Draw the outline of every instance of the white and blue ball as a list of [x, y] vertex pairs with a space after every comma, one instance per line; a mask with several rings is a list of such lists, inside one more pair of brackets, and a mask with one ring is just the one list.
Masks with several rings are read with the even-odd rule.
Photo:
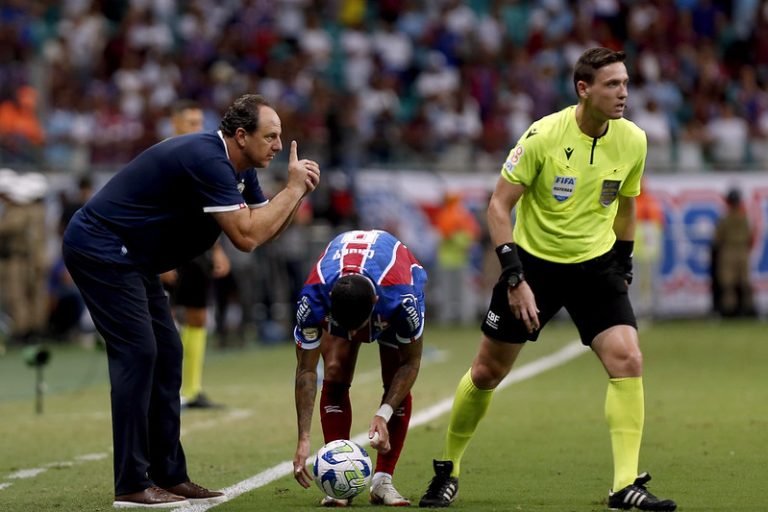
[[320, 489], [329, 496], [339, 499], [345, 499], [353, 497], [363, 492], [370, 483], [372, 472], [371, 460], [366, 450], [350, 440], [335, 440], [320, 448], [315, 458], [313, 465], [314, 479]]

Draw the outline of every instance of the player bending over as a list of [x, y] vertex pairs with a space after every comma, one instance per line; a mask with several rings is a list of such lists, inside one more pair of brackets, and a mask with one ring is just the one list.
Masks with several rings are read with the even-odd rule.
[[[411, 502], [399, 493], [392, 484], [392, 476], [405, 441], [412, 410], [411, 390], [420, 369], [425, 310], [424, 291], [426, 272], [407, 247], [386, 231], [346, 231], [332, 240], [309, 275], [299, 299], [294, 333], [297, 346], [297, 361], [295, 395], [298, 424], [298, 442], [293, 462], [295, 479], [308, 488], [313, 478], [305, 462], [310, 454], [310, 433], [312, 416], [317, 389], [317, 364], [322, 354], [324, 372], [320, 401], [320, 417], [325, 442], [350, 438], [352, 416], [349, 392], [361, 343], [378, 342], [384, 391], [381, 404], [371, 420], [368, 434], [372, 445], [378, 452], [370, 493], [371, 503], [392, 506], [408, 506]], [[320, 503], [326, 507], [346, 507], [351, 500], [326, 497]]]

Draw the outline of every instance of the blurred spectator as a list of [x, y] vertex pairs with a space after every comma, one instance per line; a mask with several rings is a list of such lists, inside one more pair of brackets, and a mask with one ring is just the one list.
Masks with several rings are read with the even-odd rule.
[[14, 98], [0, 102], [0, 151], [7, 152], [11, 160], [22, 161], [26, 163], [35, 163], [40, 161], [42, 146], [45, 141], [44, 130], [38, 118], [37, 109], [37, 93], [33, 87], [26, 85], [17, 88]]
[[474, 294], [471, 277], [469, 261], [471, 249], [480, 236], [480, 226], [471, 212], [464, 206], [460, 195], [450, 192], [445, 195], [443, 203], [435, 215], [434, 223], [440, 237], [437, 253], [437, 308], [437, 318], [442, 323], [458, 323], [464, 325], [471, 323], [475, 318]]
[[[40, 134], [47, 134], [46, 163], [52, 168], [79, 172], [96, 164], [110, 167], [125, 162], [155, 140], [168, 135], [159, 124], [171, 103], [181, 97], [196, 99], [207, 110], [218, 111], [246, 90], [261, 92], [289, 116], [313, 120], [306, 129], [320, 149], [339, 142], [338, 128], [360, 130], [345, 136], [343, 158], [335, 147], [329, 161], [351, 171], [361, 165], [416, 163], [427, 166], [436, 160], [433, 145], [412, 138], [423, 130], [423, 140], [440, 137], [435, 124], [423, 124], [424, 115], [466, 84], [480, 111], [480, 123], [495, 136], [501, 135], [498, 108], [507, 109], [495, 96], [522, 91], [531, 105], [512, 104], [515, 114], [524, 111], [534, 119], [571, 103], [570, 70], [583, 49], [600, 45], [623, 50], [635, 57], [636, 67], [629, 70], [640, 100], [652, 98], [655, 106], [632, 102], [636, 117], [644, 116], [649, 136], [660, 137], [671, 150], [650, 152], [649, 166], [689, 171], [762, 165], [768, 162], [765, 140], [768, 136], [768, 9], [764, 0], [648, 2], [611, 1], [587, 2], [502, 0], [425, 2], [410, 0], [389, 2], [284, 0], [277, 12], [267, 2], [247, 1], [222, 2], [165, 0], [161, 2], [12, 2], [0, 19], [0, 97], [6, 99], [0, 130], [13, 126], [14, 136], [0, 135], [4, 159], [26, 162], [40, 157]], [[40, 94], [39, 112], [25, 112], [26, 126], [45, 125], [31, 131], [6, 118], [17, 119], [15, 91], [32, 82]], [[481, 170], [495, 171], [495, 143], [475, 146], [473, 155]], [[380, 89], [370, 84], [382, 82], [398, 101], [385, 110], [368, 107], [380, 101]], [[734, 128], [739, 145], [709, 147], [717, 134]], [[314, 101], [321, 86], [330, 100]], [[519, 136], [515, 127], [508, 127], [512, 141]], [[722, 100], [733, 107], [715, 108]]]
[[61, 210], [58, 227], [59, 235], [63, 235], [64, 230], [75, 212], [83, 206], [92, 195], [94, 191], [93, 181], [90, 175], [84, 174], [77, 181], [77, 190], [73, 197], [65, 193], [62, 194], [61, 201]]
[[[85, 343], [93, 343], [92, 336], [78, 336], [86, 332], [93, 333], [94, 329], [79, 290], [75, 285], [66, 267], [60, 253], [51, 266], [47, 276], [48, 305], [47, 310], [47, 334], [55, 339], [62, 341], [68, 341], [76, 337]], [[94, 190], [93, 182], [90, 175], [84, 174], [77, 181], [77, 189], [74, 195], [62, 192], [60, 199], [61, 205], [57, 234], [61, 238], [68, 223], [77, 210], [81, 208], [93, 194]]]
[[636, 215], [637, 223], [635, 235], [633, 256], [634, 264], [634, 278], [629, 290], [634, 310], [638, 317], [653, 316], [655, 312], [655, 305], [657, 301], [657, 289], [656, 278], [659, 274], [659, 265], [662, 253], [664, 219], [662, 207], [652, 191], [647, 189], [644, 181], [641, 194], [636, 198]]
[[714, 309], [725, 317], [754, 316], [755, 312], [753, 301], [753, 293], [750, 281], [750, 256], [753, 239], [751, 227], [744, 208], [740, 191], [736, 189], [731, 189], [725, 198], [726, 206], [726, 212], [717, 224], [713, 240], [714, 272], [717, 281], [716, 285], [719, 291], [719, 303], [714, 304]]
[[646, 168], [650, 171], [666, 171], [671, 168], [672, 158], [672, 136], [670, 126], [665, 114], [659, 108], [658, 104], [655, 99], [649, 97], [645, 102], [643, 106], [631, 115], [631, 120], [635, 122], [638, 126], [646, 132], [648, 143], [648, 154], [646, 162]]
[[735, 115], [733, 107], [725, 101], [718, 105], [719, 112], [705, 125], [705, 141], [713, 164], [727, 169], [732, 168], [737, 168], [745, 164], [747, 147], [749, 136], [749, 131], [747, 123], [744, 119]]
[[44, 334], [47, 319], [46, 274], [48, 265], [46, 246], [48, 238], [45, 220], [46, 212], [43, 200], [47, 192], [48, 186], [46, 178], [39, 173], [17, 174], [10, 170], [3, 170], [1, 179], [0, 198], [3, 204], [0, 219], [0, 281], [2, 285], [0, 296], [0, 307], [11, 319], [10, 339], [12, 343], [26, 343]]

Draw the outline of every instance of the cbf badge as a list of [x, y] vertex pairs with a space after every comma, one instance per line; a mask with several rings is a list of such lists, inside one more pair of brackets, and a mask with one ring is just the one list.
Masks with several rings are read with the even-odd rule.
[[552, 188], [552, 193], [555, 199], [561, 202], [566, 200], [572, 196], [574, 192], [576, 184], [576, 178], [571, 176], [556, 176]]
[[607, 207], [617, 198], [620, 185], [622, 181], [616, 180], [603, 180], [601, 192], [599, 201], [602, 206]]

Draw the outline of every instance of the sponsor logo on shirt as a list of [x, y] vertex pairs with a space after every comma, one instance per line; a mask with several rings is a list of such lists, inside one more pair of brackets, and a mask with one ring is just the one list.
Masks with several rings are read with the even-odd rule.
[[416, 297], [412, 295], [403, 296], [402, 305], [406, 315], [406, 320], [411, 331], [416, 331], [420, 328], [421, 322], [421, 318]]
[[297, 323], [300, 325], [307, 321], [311, 313], [311, 308], [307, 297], [303, 296], [300, 300], [297, 310], [296, 317]]
[[555, 199], [561, 202], [566, 200], [572, 196], [574, 192], [576, 184], [576, 178], [569, 176], [555, 176], [555, 180], [552, 187], [552, 193]]
[[344, 256], [354, 254], [359, 254], [369, 259], [373, 258], [375, 253], [374, 249], [362, 248], [343, 248], [345, 249], [336, 250], [332, 257], [334, 261], [340, 259]]
[[511, 151], [507, 159], [503, 165], [503, 169], [507, 172], [511, 174], [516, 166], [519, 162], [524, 152], [524, 148], [518, 145]]
[[245, 188], [245, 184], [243, 181], [239, 181], [237, 185], [238, 192], [242, 194]]

